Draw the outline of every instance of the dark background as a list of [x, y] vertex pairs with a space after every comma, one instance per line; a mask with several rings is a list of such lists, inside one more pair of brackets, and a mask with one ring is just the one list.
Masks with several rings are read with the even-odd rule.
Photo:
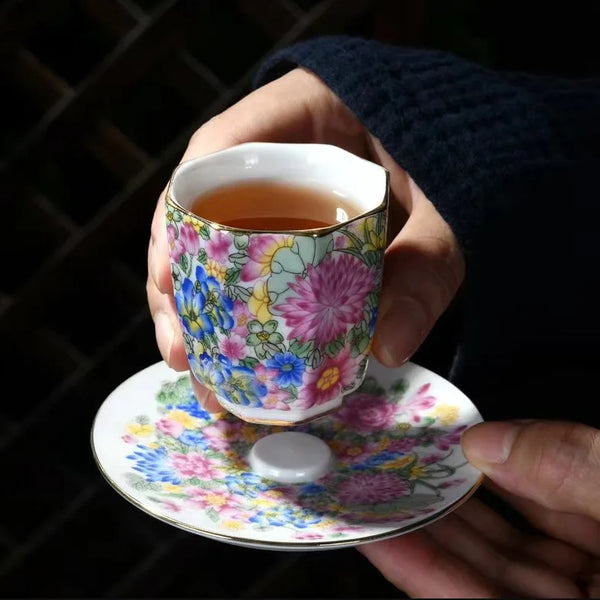
[[7, 597], [333, 597], [375, 598], [401, 595], [353, 549], [311, 553], [279, 553], [238, 548], [179, 531], [144, 514], [119, 497], [100, 476], [91, 456], [89, 437], [93, 416], [106, 396], [124, 379], [160, 359], [145, 297], [146, 253], [154, 204], [194, 129], [247, 93], [255, 70], [266, 53], [297, 40], [332, 33], [356, 34], [398, 44], [447, 49], [489, 67], [573, 76], [598, 75], [599, 2], [564, 3], [454, 1], [276, 0], [20, 0], [0, 4], [0, 68], [3, 95], [0, 116], [0, 196], [2, 211], [0, 302], [1, 362], [4, 382], [0, 407], [0, 595]]

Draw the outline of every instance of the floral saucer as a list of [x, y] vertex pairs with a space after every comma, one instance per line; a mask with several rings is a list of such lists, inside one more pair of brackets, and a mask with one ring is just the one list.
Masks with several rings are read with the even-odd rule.
[[[482, 478], [480, 472], [467, 463], [459, 445], [462, 431], [483, 419], [474, 405], [455, 386], [429, 370], [410, 362], [397, 369], [384, 368], [372, 358], [362, 387], [345, 398], [341, 409], [303, 426], [281, 428], [247, 423], [228, 413], [212, 415], [203, 410], [193, 396], [189, 376], [170, 369], [163, 361], [136, 373], [115, 389], [99, 408], [92, 430], [92, 449], [99, 468], [110, 484], [136, 507], [169, 524], [212, 539], [255, 548], [290, 550], [327, 549], [360, 544], [403, 534], [426, 525], [455, 509], [475, 491]], [[291, 430], [315, 435], [328, 445], [334, 457], [332, 470], [311, 483], [285, 484], [259, 477], [249, 466], [248, 454], [256, 442], [271, 433]]]

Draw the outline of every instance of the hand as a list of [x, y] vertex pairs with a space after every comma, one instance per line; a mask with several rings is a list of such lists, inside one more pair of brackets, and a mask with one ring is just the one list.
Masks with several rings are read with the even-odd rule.
[[565, 598], [600, 597], [600, 431], [580, 424], [538, 421], [527, 423], [496, 422], [477, 425], [464, 433], [462, 443], [465, 454], [469, 461], [489, 477], [491, 488], [521, 513], [540, 533], [522, 532], [498, 514], [474, 498], [454, 512], [424, 529], [396, 538], [363, 546], [358, 548], [387, 579], [412, 597], [558, 597]]
[[[377, 139], [372, 136], [341, 101], [311, 72], [298, 68], [255, 91], [221, 114], [208, 121], [192, 137], [181, 160], [187, 160], [249, 141], [294, 142], [312, 142], [333, 144], [380, 164], [390, 170], [391, 196], [389, 234], [378, 320], [373, 342], [373, 352], [381, 362], [389, 366], [398, 366], [407, 360], [419, 346], [454, 296], [464, 276], [463, 258], [451, 229], [413, 181], [390, 157]], [[163, 192], [157, 205], [153, 220], [148, 256], [147, 296], [155, 326], [157, 343], [164, 360], [175, 370], [186, 370], [188, 364], [174, 305], [165, 222]], [[219, 410], [214, 398], [191, 377], [198, 400], [209, 410]]]

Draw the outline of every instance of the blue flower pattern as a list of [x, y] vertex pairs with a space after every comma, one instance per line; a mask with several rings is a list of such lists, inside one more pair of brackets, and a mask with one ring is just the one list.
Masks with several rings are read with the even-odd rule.
[[267, 367], [277, 370], [276, 383], [282, 387], [287, 387], [291, 385], [298, 386], [302, 385], [302, 378], [305, 368], [305, 361], [290, 352], [284, 352], [276, 355], [267, 361]]
[[187, 355], [191, 369], [206, 386], [220, 396], [233, 403], [248, 406], [262, 406], [261, 400], [267, 393], [267, 388], [265, 384], [256, 378], [254, 371], [248, 367], [233, 365], [230, 359], [220, 353], [215, 359], [205, 352], [198, 359], [192, 354]]
[[171, 483], [177, 485], [181, 483], [181, 479], [172, 468], [169, 463], [169, 456], [165, 447], [153, 448], [149, 448], [142, 445], [138, 445], [139, 450], [126, 457], [137, 462], [133, 469], [145, 475], [147, 481], [152, 482], [156, 482]]
[[179, 436], [178, 441], [183, 444], [189, 446], [199, 447], [205, 450], [209, 448], [210, 445], [201, 432], [190, 430], [186, 430]]
[[[258, 528], [290, 528], [299, 531], [323, 522], [329, 512], [342, 509], [334, 508], [337, 480], [333, 479], [299, 485], [295, 490], [262, 478], [236, 465], [235, 472], [223, 472], [214, 483], [229, 494], [250, 507], [247, 512], [236, 517]], [[204, 427], [214, 421], [214, 417], [199, 406], [189, 386], [171, 386], [171, 401], [159, 404], [159, 412], [164, 416], [175, 410], [180, 410], [201, 421], [195, 429], [186, 429], [176, 437], [157, 430], [155, 440], [149, 445], [138, 443], [134, 451], [126, 456], [133, 463], [132, 469], [143, 475], [146, 482], [156, 484], [166, 484], [162, 495], [182, 494], [178, 491], [168, 490], [167, 484], [185, 487], [191, 485], [184, 475], [177, 472], [169, 453], [186, 453], [187, 449], [171, 446], [173, 442], [193, 448], [190, 452], [202, 452], [211, 460], [224, 461], [203, 433]], [[361, 460], [360, 464], [347, 463], [345, 472], [339, 471], [340, 482], [346, 481], [353, 473], [362, 474], [377, 471], [383, 465], [407, 454], [403, 452], [381, 449]], [[219, 381], [219, 375], [236, 375], [235, 368], [225, 356], [211, 357], [207, 355], [201, 358], [201, 368], [196, 363], [196, 368], [212, 369], [215, 374], [214, 381]], [[447, 432], [432, 427], [433, 423], [418, 429], [418, 439], [410, 446], [434, 446], [438, 439]], [[347, 438], [336, 436], [349, 447], [359, 444], [363, 438], [354, 432], [344, 430]], [[246, 456], [246, 448], [250, 443], [238, 437], [234, 451]], [[290, 363], [283, 353], [273, 358], [273, 369]], [[288, 501], [278, 503], [276, 499], [283, 495], [291, 494]], [[448, 472], [448, 477], [453, 476], [455, 467], [444, 467]], [[306, 425], [296, 429], [311, 432], [311, 425]], [[435, 458], [435, 464], [442, 464], [444, 456]], [[407, 439], [406, 434], [398, 430], [399, 439]], [[456, 435], [456, 441], [449, 442], [450, 446], [460, 444]], [[433, 498], [442, 499], [441, 490]], [[241, 372], [244, 376], [248, 375], [249, 369]], [[223, 388], [223, 378], [219, 385]], [[264, 434], [270, 429], [265, 427]], [[256, 388], [253, 393], [259, 394]]]
[[193, 338], [201, 340], [208, 334], [214, 334], [216, 324], [223, 330], [230, 330], [234, 324], [233, 313], [233, 301], [223, 291], [217, 279], [207, 275], [202, 265], [197, 265], [195, 275], [195, 284], [190, 278], [185, 278], [181, 287], [181, 291], [175, 293], [175, 304], [185, 329]]

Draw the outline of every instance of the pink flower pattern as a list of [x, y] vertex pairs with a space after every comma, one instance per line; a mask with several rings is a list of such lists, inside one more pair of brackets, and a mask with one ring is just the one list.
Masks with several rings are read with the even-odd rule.
[[[302, 410], [324, 404], [341, 395], [343, 390], [358, 386], [363, 372], [356, 367], [369, 355], [384, 249], [372, 246], [372, 233], [385, 227], [385, 211], [352, 222], [315, 239], [300, 239], [289, 233], [234, 232], [215, 228], [192, 215], [183, 215], [177, 207], [169, 205], [167, 231], [176, 304], [181, 313], [180, 323], [188, 335], [184, 336], [185, 349], [198, 379], [225, 401], [252, 409], [261, 407], [274, 411]], [[266, 368], [269, 362], [280, 370], [264, 386], [252, 384], [250, 370], [261, 381], [260, 367]], [[340, 371], [339, 357], [347, 356], [350, 350], [353, 356]], [[309, 397], [316, 388], [317, 397]], [[324, 366], [330, 369], [325, 378]]]
[[343, 388], [354, 383], [359, 365], [358, 361], [352, 357], [349, 348], [345, 348], [336, 356], [325, 360], [321, 366], [306, 375], [306, 385], [307, 393], [298, 403], [304, 408], [309, 408], [315, 405], [321, 405], [338, 398], [342, 393]]
[[430, 384], [428, 383], [423, 385], [409, 398], [401, 404], [401, 410], [407, 414], [412, 422], [419, 423], [422, 417], [421, 412], [427, 409], [432, 408], [435, 404], [435, 396], [428, 395]]
[[[329, 423], [323, 430], [324, 419], [304, 426], [300, 429], [323, 436], [330, 441], [338, 467], [313, 484], [283, 485], [256, 477], [249, 469], [247, 457], [256, 435], [260, 437], [280, 429], [250, 425], [233, 416], [217, 417], [201, 413], [189, 402], [191, 390], [187, 374], [187, 387], [174, 386], [163, 392], [159, 406], [160, 418], [148, 422], [156, 439], [128, 440], [127, 435], [121, 436], [132, 460], [138, 461], [137, 473], [146, 472], [153, 479], [152, 498], [164, 513], [177, 513], [183, 510], [201, 512], [232, 530], [258, 527], [262, 530], [281, 527], [290, 528], [292, 538], [306, 541], [360, 535], [374, 524], [389, 525], [418, 519], [435, 511], [430, 504], [444, 500], [443, 489], [469, 490], [469, 480], [457, 473], [465, 464], [464, 458], [457, 457], [453, 465], [446, 462], [449, 456], [460, 449], [460, 438], [467, 425], [459, 424], [450, 430], [440, 427], [441, 416], [429, 416], [431, 400], [437, 401], [429, 384], [422, 386], [409, 398], [412, 417], [418, 417], [420, 411], [425, 413], [418, 426], [407, 428], [405, 403], [400, 399], [406, 386], [401, 381], [386, 390], [371, 381], [364, 387], [377, 392], [358, 391], [347, 398], [346, 405], [327, 417]], [[192, 432], [203, 447], [203, 451], [179, 452], [182, 424], [167, 417], [175, 407], [193, 416], [197, 424]], [[256, 371], [260, 383], [272, 391], [277, 389], [274, 382], [278, 371], [260, 366]], [[313, 372], [323, 375], [326, 370], [338, 365], [334, 356]], [[287, 400], [274, 395], [279, 403]], [[310, 528], [326, 519], [317, 529]], [[418, 498], [429, 498], [423, 505]], [[405, 499], [414, 495], [410, 505]]]
[[460, 443], [461, 434], [466, 428], [466, 426], [460, 426], [451, 431], [435, 437], [435, 444], [440, 450], [445, 451], [449, 450], [453, 446]]
[[[354, 517], [367, 522], [396, 523], [432, 512], [429, 504], [445, 499], [440, 490], [465, 485], [454, 473], [467, 463], [448, 458], [459, 452], [462, 423], [450, 431], [432, 409], [437, 401], [429, 382], [403, 400], [404, 381], [387, 389], [372, 384], [347, 397], [339, 410], [300, 429], [328, 436], [338, 467], [312, 485], [280, 485], [257, 477], [249, 469], [247, 456], [253, 441], [279, 428], [252, 426], [231, 415], [214, 417], [190, 404], [191, 388], [187, 386], [164, 387], [159, 404], [160, 418], [148, 421], [150, 434], [143, 438], [125, 434], [122, 439], [130, 460], [135, 462], [131, 485], [146, 492], [163, 511], [197, 510], [232, 530], [251, 528], [266, 530], [283, 526], [293, 531], [296, 539], [317, 540], [366, 530]], [[288, 234], [252, 233], [235, 239], [231, 232], [213, 229], [180, 214], [171, 206], [172, 216], [167, 231], [176, 298], [198, 318], [196, 325], [215, 330], [186, 343], [186, 349], [212, 379], [220, 394], [233, 393], [237, 402], [279, 411], [325, 406], [359, 383], [369, 351], [383, 248], [375, 248], [365, 230], [381, 232], [382, 214], [347, 224], [327, 238], [301, 244]], [[175, 420], [168, 417], [172, 410], [189, 411], [190, 419]], [[192, 286], [195, 273], [207, 274], [201, 290]], [[414, 506], [408, 511], [406, 497], [414, 494]], [[418, 499], [426, 495], [429, 500], [421, 507]], [[383, 514], [377, 506], [388, 505]], [[309, 529], [318, 522], [320, 529]]]
[[234, 301], [233, 312], [234, 326], [232, 331], [237, 335], [245, 339], [248, 334], [248, 322], [252, 320], [253, 317], [248, 308], [247, 304], [237, 301]]
[[163, 500], [159, 503], [163, 508], [164, 509], [170, 512], [180, 512], [181, 508], [180, 509], [179, 505], [172, 501], [168, 500]]
[[206, 426], [202, 431], [203, 435], [213, 450], [220, 452], [228, 451], [231, 447], [231, 441], [224, 433], [223, 428], [218, 426], [223, 422], [218, 422], [213, 425]]
[[357, 432], [368, 433], [387, 429], [394, 422], [396, 410], [396, 405], [387, 401], [386, 396], [377, 396], [370, 394], [362, 394], [358, 393], [351, 396], [340, 410], [339, 415], [341, 419]]
[[405, 437], [403, 438], [395, 439], [390, 442], [389, 447], [389, 451], [398, 453], [407, 454], [411, 452], [420, 442], [419, 438], [413, 437]]
[[342, 482], [336, 491], [336, 495], [339, 501], [347, 505], [377, 504], [391, 502], [403, 496], [409, 495], [411, 492], [409, 484], [404, 480], [391, 473], [370, 473], [364, 474], [360, 473]]
[[208, 490], [201, 488], [195, 488], [190, 490], [185, 502], [189, 506], [199, 509], [211, 509], [218, 513], [223, 517], [228, 516], [235, 515], [237, 510], [239, 510], [239, 503], [232, 495], [225, 491], [213, 490]]
[[222, 342], [221, 347], [222, 354], [231, 360], [239, 361], [240, 360], [247, 356], [248, 352], [245, 339], [234, 333], [229, 337], [225, 337]]
[[185, 253], [193, 256], [197, 255], [200, 249], [200, 243], [198, 235], [194, 227], [191, 223], [184, 223], [180, 228], [177, 236], [177, 230], [172, 223], [167, 228], [168, 239], [170, 248], [170, 254], [173, 261], [178, 262], [181, 256]]
[[337, 452], [338, 457], [345, 462], [351, 464], [360, 463], [368, 457], [376, 452], [376, 444], [367, 444], [363, 446], [345, 446]]
[[278, 373], [276, 369], [265, 367], [264, 365], [258, 364], [254, 369], [256, 380], [265, 385], [267, 389], [267, 393], [263, 400], [263, 406], [268, 409], [274, 409], [287, 411], [290, 410], [290, 404], [285, 402], [290, 396], [289, 392], [279, 387], [275, 381]]
[[184, 426], [180, 423], [170, 419], [162, 418], [156, 424], [156, 429], [169, 436], [177, 438], [182, 434], [184, 430]]
[[299, 540], [305, 540], [312, 541], [319, 540], [323, 539], [324, 536], [322, 534], [306, 532], [301, 532], [303, 533], [296, 533], [294, 537]]
[[213, 461], [209, 458], [199, 453], [192, 452], [187, 454], [175, 453], [172, 456], [172, 463], [176, 470], [182, 475], [188, 477], [197, 477], [200, 479], [208, 480], [219, 477], [223, 474], [222, 470], [216, 467]]
[[221, 263], [227, 260], [229, 255], [229, 250], [231, 246], [231, 239], [229, 234], [221, 231], [214, 231], [212, 234], [210, 239], [206, 245], [206, 251], [209, 258], [219, 263]]
[[293, 236], [281, 234], [282, 235], [267, 234], [263, 235], [252, 236], [248, 246], [248, 255], [250, 259], [243, 267], [241, 273], [241, 281], [246, 282], [251, 282], [261, 277], [269, 275], [271, 271], [271, 265], [274, 255], [281, 248], [292, 246]]
[[351, 255], [340, 253], [332, 253], [317, 266], [308, 265], [306, 280], [297, 275], [296, 282], [288, 285], [296, 295], [287, 297], [284, 303], [275, 308], [281, 312], [287, 325], [291, 330], [291, 336], [305, 342], [313, 340], [317, 346], [322, 346], [346, 333], [349, 327], [360, 321], [365, 306], [366, 296], [374, 287], [374, 274], [363, 262]]

